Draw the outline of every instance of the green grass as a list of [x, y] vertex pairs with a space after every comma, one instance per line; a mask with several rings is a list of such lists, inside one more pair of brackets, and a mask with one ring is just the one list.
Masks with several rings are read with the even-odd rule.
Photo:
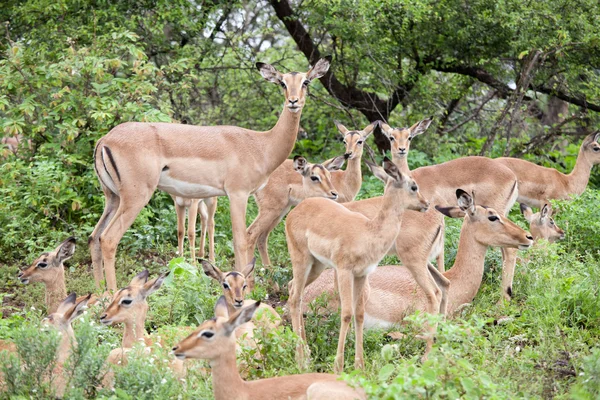
[[[600, 193], [589, 189], [580, 199], [555, 204], [561, 211], [555, 220], [568, 231], [564, 243], [542, 245], [520, 255], [515, 277], [513, 302], [497, 304], [500, 294], [501, 258], [497, 250], [488, 251], [483, 285], [474, 302], [451, 320], [441, 322], [434, 350], [426, 362], [419, 361], [425, 344], [415, 337], [426, 318], [422, 315], [413, 315], [399, 329], [407, 336], [399, 341], [391, 341], [383, 331], [370, 331], [365, 334], [365, 371], [352, 371], [354, 352], [352, 333], [346, 347], [348, 379], [363, 385], [372, 398], [510, 399], [517, 398], [558, 398], [587, 399], [600, 397], [600, 309], [599, 288], [600, 262], [597, 246], [600, 230], [594, 220]], [[140, 218], [117, 253], [117, 278], [121, 287], [145, 267], [154, 275], [169, 268], [173, 272], [161, 289], [149, 298], [150, 307], [146, 327], [148, 331], [160, 334], [167, 349], [184, 335], [178, 326], [193, 327], [212, 316], [212, 308], [220, 292], [219, 286], [194, 266], [174, 256], [176, 247], [174, 211], [162, 210], [164, 225], [158, 230], [148, 226], [148, 216]], [[165, 349], [156, 349], [151, 356], [140, 353], [128, 366], [116, 371], [114, 392], [96, 385], [107, 370], [102, 362], [108, 351], [120, 342], [120, 328], [104, 327], [96, 323], [102, 307], [91, 307], [89, 313], [73, 324], [79, 342], [78, 361], [71, 372], [74, 388], [67, 394], [74, 398], [212, 398], [211, 380], [202, 370], [203, 362], [195, 363], [184, 383], [178, 382], [164, 364], [170, 357]], [[19, 345], [22, 358], [1, 359], [4, 373], [11, 376], [16, 384], [5, 387], [0, 397], [11, 398], [21, 396], [44, 399], [51, 394], [51, 387], [38, 378], [52, 369], [48, 357], [30, 357], [41, 348], [52, 350], [47, 344], [51, 333], [40, 334], [40, 321], [43, 316], [43, 288], [40, 284], [20, 285], [16, 279], [18, 268], [32, 261], [42, 249], [34, 246], [22, 259], [8, 262], [0, 268], [0, 285], [3, 297], [0, 339], [11, 338]], [[312, 358], [309, 370], [300, 370], [294, 359], [296, 337], [288, 324], [273, 332], [260, 332], [257, 336], [263, 358], [258, 362], [251, 352], [241, 356], [250, 365], [249, 378], [254, 379], [310, 371], [331, 372], [337, 343], [339, 316], [308, 315], [306, 324]], [[270, 253], [275, 265], [272, 270], [256, 269], [258, 277], [254, 298], [286, 299], [291, 268], [282, 223], [270, 236]], [[68, 290], [81, 294], [94, 291], [88, 247], [80, 240], [74, 257], [68, 262], [66, 275]], [[217, 264], [227, 271], [233, 263], [233, 257], [227, 199], [220, 199], [217, 215]], [[461, 221], [447, 220], [446, 249], [447, 269], [453, 264]], [[367, 177], [361, 197], [374, 196], [381, 187]], [[59, 232], [53, 232], [47, 237], [46, 250], [55, 247]], [[281, 290], [276, 294], [265, 282], [277, 282]], [[515, 208], [511, 214], [513, 219], [526, 226]], [[248, 222], [256, 215], [256, 206], [250, 204]], [[37, 237], [35, 246], [44, 241]]]

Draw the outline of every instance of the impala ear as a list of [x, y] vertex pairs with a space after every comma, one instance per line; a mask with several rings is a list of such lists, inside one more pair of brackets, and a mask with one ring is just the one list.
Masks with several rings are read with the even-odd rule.
[[224, 295], [221, 295], [217, 301], [215, 305], [214, 311], [215, 317], [219, 318], [217, 317], [229, 318], [229, 316], [226, 299]]
[[321, 164], [326, 169], [330, 171], [335, 171], [340, 170], [343, 165], [345, 162], [346, 158], [343, 156], [337, 156], [337, 157], [327, 160]]
[[434, 117], [430, 117], [428, 118], [418, 122], [409, 128], [409, 137], [414, 137], [423, 133], [428, 129], [432, 122], [433, 118]]
[[254, 256], [250, 263], [247, 264], [242, 273], [246, 279], [247, 278], [252, 274], [255, 268], [256, 258]]
[[334, 119], [334, 124], [335, 124], [338, 130], [342, 135], [343, 137], [350, 131], [340, 122]]
[[371, 162], [366, 159], [364, 159], [364, 161], [367, 165], [375, 177], [380, 180], [385, 184], [387, 184], [389, 177], [382, 167], [379, 166]]
[[208, 261], [203, 259], [200, 260], [204, 272], [206, 275], [214, 279], [220, 283], [223, 281], [224, 274], [223, 273], [220, 269], [215, 266]]
[[308, 162], [304, 157], [300, 156], [296, 155], [293, 160], [293, 164], [294, 170], [304, 176], [308, 173], [309, 166]]
[[386, 123], [382, 122], [380, 122], [379, 125], [381, 132], [381, 133], [389, 139], [390, 135], [391, 136], [393, 129], [391, 126]]
[[60, 244], [57, 251], [58, 261], [62, 263], [72, 257], [75, 251], [75, 246], [76, 240], [74, 237], [70, 237]]
[[257, 61], [256, 66], [263, 78], [271, 82], [275, 83], [279, 83], [282, 81], [283, 75], [278, 71], [272, 65], [264, 63], [258, 62]]
[[306, 77], [309, 81], [319, 78], [326, 74], [329, 69], [332, 58], [330, 55], [326, 57], [321, 59], [307, 72]]
[[460, 207], [456, 206], [446, 207], [442, 207], [438, 205], [435, 206], [435, 207], [437, 211], [443, 214], [448, 217], [453, 218], [463, 218], [466, 214]]
[[520, 205], [520, 209], [525, 219], [528, 223], [529, 223], [533, 222], [531, 221], [533, 214], [533, 212], [531, 208], [525, 204], [521, 203]]
[[457, 189], [456, 191], [456, 195], [458, 203], [458, 207], [465, 212], [469, 212], [467, 213], [472, 214], [475, 212], [475, 208], [474, 201], [473, 197], [463, 190], [461, 189]]
[[551, 214], [551, 210], [549, 204], [544, 204], [540, 212], [540, 222], [544, 222], [546, 218], [550, 216]]
[[383, 168], [387, 175], [393, 179], [397, 182], [400, 183], [404, 181], [404, 177], [401, 173], [397, 167], [391, 160], [386, 157], [385, 156], [383, 164]]
[[59, 305], [56, 311], [58, 314], [62, 314], [63, 315], [66, 313], [75, 305], [76, 301], [76, 293], [72, 292], [74, 293], [69, 294]]
[[64, 315], [64, 319], [70, 323], [78, 317], [83, 314], [84, 311], [87, 306], [88, 302], [92, 295], [90, 292], [90, 294], [82, 299], [68, 311]]
[[170, 271], [166, 273], [165, 273], [154, 279], [149, 281], [143, 285], [143, 287], [141, 293], [143, 297], [147, 297], [148, 296], [157, 290], [161, 287], [165, 279], [170, 273]]
[[380, 123], [380, 121], [374, 121], [363, 129], [362, 133], [363, 132], [364, 134], [362, 135], [365, 139], [369, 137], [379, 125]]
[[141, 286], [146, 283], [149, 276], [149, 271], [146, 269], [139, 273], [131, 280], [130, 285], [131, 286]]
[[243, 308], [232, 316], [229, 319], [223, 326], [225, 330], [225, 335], [228, 336], [239, 326], [251, 320], [254, 313], [259, 307], [261, 302], [258, 301], [248, 306]]

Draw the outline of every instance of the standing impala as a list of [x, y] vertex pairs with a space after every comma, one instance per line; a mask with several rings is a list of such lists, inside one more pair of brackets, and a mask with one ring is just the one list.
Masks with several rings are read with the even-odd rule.
[[[447, 313], [451, 315], [458, 307], [473, 300], [479, 289], [483, 278], [485, 257], [488, 247], [495, 246], [527, 249], [532, 245], [533, 239], [531, 235], [494, 209], [475, 205], [472, 196], [459, 189], [456, 193], [459, 207], [439, 208], [438, 210], [448, 216], [456, 218], [465, 218], [461, 230], [458, 249], [453, 267], [442, 275], [449, 281]], [[423, 292], [414, 279], [410, 270], [402, 266], [380, 266], [369, 276], [366, 296], [365, 329], [378, 328], [386, 328], [402, 323], [404, 317], [416, 310], [426, 311], [427, 300]], [[304, 295], [308, 303], [325, 291], [334, 298], [333, 274], [327, 270], [310, 286], [306, 288]], [[328, 309], [337, 310], [336, 300], [328, 303]]]
[[203, 198], [217, 196], [229, 196], [236, 270], [240, 270], [247, 264], [246, 227], [245, 221], [248, 197], [265, 185], [270, 174], [287, 159], [294, 146], [309, 83], [325, 74], [331, 61], [322, 58], [306, 73], [293, 72], [282, 74], [269, 64], [257, 63], [257, 67], [264, 78], [282, 87], [285, 98], [284, 108], [277, 123], [271, 130], [263, 132], [232, 126], [195, 126], [166, 123], [144, 123], [130, 122], [119, 125], [98, 141], [94, 154], [94, 166], [106, 198], [105, 209], [89, 240], [96, 284], [101, 285], [104, 267], [108, 289], [116, 292], [115, 257], [118, 243], [157, 188], [174, 195], [189, 198]]
[[494, 161], [511, 169], [517, 177], [519, 184], [518, 202], [541, 209], [544, 204], [549, 204], [549, 200], [554, 199], [568, 200], [572, 194], [581, 195], [587, 186], [593, 166], [600, 163], [600, 131], [589, 135], [585, 138], [580, 148], [575, 166], [570, 174], [564, 174], [552, 168], [543, 167], [521, 159], [504, 157]]
[[214, 231], [215, 225], [214, 218], [217, 206], [217, 197], [211, 197], [203, 199], [197, 199], [187, 198], [171, 195], [174, 202], [177, 218], [178, 253], [179, 257], [184, 255], [183, 245], [184, 239], [185, 229], [186, 209], [188, 214], [188, 227], [187, 231], [192, 263], [196, 260], [195, 246], [196, 230], [196, 220], [198, 213], [201, 218], [201, 243], [199, 257], [203, 258], [205, 253], [206, 237], [208, 231], [209, 241], [209, 260], [214, 261]]
[[285, 160], [271, 175], [266, 186], [258, 191], [254, 195], [259, 211], [257, 216], [247, 230], [248, 259], [252, 258], [257, 244], [263, 265], [271, 265], [267, 247], [268, 237], [271, 232], [279, 223], [292, 207], [309, 197], [326, 197], [334, 200], [338, 199], [338, 189], [332, 184], [331, 173], [329, 172], [340, 168], [344, 161], [344, 157], [337, 157], [322, 164], [309, 164], [304, 157], [297, 156], [292, 160]]
[[[385, 172], [390, 176], [379, 212], [374, 218], [370, 219], [358, 213], [350, 211], [343, 206], [329, 199], [313, 198], [305, 200], [289, 214], [286, 223], [286, 235], [293, 271], [293, 279], [290, 283], [289, 307], [294, 331], [306, 342], [304, 323], [301, 311], [303, 289], [316, 279], [326, 267], [336, 268], [341, 305], [341, 326], [334, 370], [338, 373], [343, 370], [345, 341], [350, 322], [353, 316], [355, 321], [355, 367], [363, 368], [363, 328], [365, 299], [362, 295], [366, 277], [375, 270], [381, 259], [385, 256], [396, 239], [400, 228], [399, 222], [405, 209], [426, 210], [429, 204], [420, 193], [416, 183], [411, 178], [401, 174], [397, 167], [386, 158], [384, 165]], [[304, 363], [304, 346], [298, 346], [298, 360]]]

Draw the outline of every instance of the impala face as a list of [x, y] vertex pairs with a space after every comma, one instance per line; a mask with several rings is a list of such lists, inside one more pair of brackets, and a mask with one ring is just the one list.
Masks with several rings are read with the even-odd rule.
[[242, 272], [232, 271], [226, 273], [221, 271], [218, 267], [205, 260], [201, 260], [202, 267], [206, 275], [216, 280], [221, 285], [227, 305], [236, 309], [243, 307], [245, 298], [248, 292], [248, 286], [245, 280], [253, 273], [255, 266], [256, 258], [253, 258], [251, 262], [246, 266]]
[[351, 159], [362, 156], [365, 142], [370, 135], [374, 131], [375, 127], [379, 125], [379, 121], [374, 122], [366, 127], [362, 130], [354, 131], [350, 131], [338, 121], [333, 121], [343, 138], [343, 142], [346, 148], [344, 156], [348, 159]]
[[587, 155], [589, 161], [591, 161], [594, 165], [600, 163], [600, 132], [597, 132], [587, 136], [582, 145], [582, 149], [584, 150]]
[[146, 300], [149, 295], [161, 287], [164, 280], [169, 273], [163, 274], [152, 280], [148, 281], [149, 271], [145, 269], [134, 277], [128, 286], [116, 292], [112, 301], [106, 309], [104, 314], [100, 318], [101, 323], [108, 325], [123, 323], [133, 320], [143, 312], [144, 316], [148, 309], [148, 305]]
[[322, 77], [328, 71], [330, 64], [330, 59], [325, 58], [320, 60], [307, 73], [292, 72], [283, 74], [276, 70], [272, 65], [263, 63], [256, 63], [256, 66], [265, 79], [276, 84], [280, 85], [283, 90], [285, 98], [285, 105], [288, 110], [293, 113], [297, 113], [303, 108], [309, 84], [315, 79]]
[[557, 226], [552, 216], [552, 211], [549, 205], [546, 203], [538, 213], [533, 213], [532, 209], [525, 204], [521, 204], [520, 207], [522, 213], [530, 225], [530, 229], [534, 240], [545, 239], [551, 242], [564, 239], [565, 233], [562, 229]]
[[[329, 170], [321, 164], [311, 164], [303, 157], [295, 155], [293, 165], [295, 170], [302, 175], [303, 179], [302, 180], [305, 197], [324, 197], [335, 201], [338, 197], [338, 193], [331, 181], [331, 174]], [[341, 157], [328, 164], [334, 170], [339, 169], [338, 165], [345, 160]]]
[[386, 157], [384, 160], [383, 169], [387, 175], [387, 182], [385, 191], [394, 190], [400, 204], [404, 204], [404, 209], [426, 212], [429, 207], [429, 201], [425, 199], [420, 192], [417, 184], [414, 179], [406, 175], [402, 174], [394, 163]]
[[73, 256], [75, 249], [75, 245], [76, 239], [73, 237], [69, 237], [54, 250], [51, 252], [43, 252], [26, 270], [19, 273], [18, 277], [22, 284], [26, 284], [36, 282], [52, 283], [63, 274], [63, 262], [69, 259]]
[[91, 294], [77, 302], [77, 298], [75, 293], [71, 293], [59, 306], [56, 312], [50, 314], [42, 320], [43, 324], [48, 326], [52, 326], [61, 331], [66, 331], [70, 329], [72, 321], [83, 313], [91, 297]]
[[409, 128], [393, 128], [383, 122], [381, 126], [382, 133], [390, 140], [391, 151], [394, 157], [405, 158], [408, 154], [411, 141], [416, 136], [425, 132], [432, 122], [432, 117], [420, 121]]

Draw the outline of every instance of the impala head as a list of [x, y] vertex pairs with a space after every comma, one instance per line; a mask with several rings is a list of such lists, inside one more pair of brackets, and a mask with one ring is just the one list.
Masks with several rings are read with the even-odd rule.
[[338, 197], [338, 193], [331, 181], [331, 175], [329, 171], [338, 170], [345, 161], [344, 157], [340, 156], [328, 161], [323, 164], [311, 164], [303, 157], [295, 155], [293, 163], [294, 170], [301, 174], [304, 192], [306, 197], [324, 197], [335, 201]]
[[246, 266], [242, 272], [235, 271], [223, 272], [218, 268], [206, 260], [201, 260], [202, 267], [206, 275], [216, 280], [221, 285], [225, 299], [227, 304], [234, 309], [238, 309], [242, 307], [248, 290], [246, 279], [248, 277], [253, 273], [255, 266], [256, 258], [253, 258], [251, 262]]
[[285, 106], [290, 112], [295, 113], [299, 112], [304, 107], [308, 86], [313, 80], [322, 77], [329, 69], [331, 58], [323, 58], [318, 61], [308, 72], [304, 73], [292, 72], [283, 74], [276, 70], [272, 65], [258, 62], [257, 61], [256, 66], [265, 79], [281, 86], [284, 92], [285, 99]]
[[217, 359], [226, 352], [235, 352], [235, 336], [233, 333], [237, 327], [251, 320], [254, 313], [260, 305], [260, 301], [257, 302], [243, 308], [228, 318], [220, 316], [204, 322], [191, 334], [173, 347], [172, 350], [176, 358], [183, 360], [187, 358], [213, 360]]
[[346, 148], [344, 156], [348, 159], [352, 159], [356, 157], [361, 157], [363, 152], [364, 144], [366, 140], [373, 132], [380, 122], [378, 121], [373, 122], [362, 130], [352, 131], [349, 130], [338, 121], [334, 121], [335, 124], [338, 130], [342, 135], [344, 144]]
[[136, 275], [127, 287], [119, 290], [115, 293], [111, 302], [100, 319], [101, 323], [108, 325], [122, 323], [135, 320], [136, 316], [145, 315], [148, 309], [147, 298], [149, 295], [159, 289], [162, 285], [169, 272], [162, 274], [156, 278], [148, 281], [149, 274], [148, 270], [144, 270]]
[[396, 157], [403, 158], [407, 156], [412, 138], [425, 132], [431, 124], [433, 117], [428, 118], [418, 122], [409, 128], [393, 128], [384, 123], [381, 123], [381, 131], [390, 141], [391, 153]]
[[436, 206], [437, 210], [447, 216], [454, 218], [464, 218], [463, 227], [467, 227], [476, 231], [475, 240], [486, 246], [493, 246], [526, 249], [530, 247], [533, 243], [533, 238], [530, 233], [521, 228], [513, 222], [503, 216], [495, 210], [491, 208], [483, 206], [475, 205], [473, 197], [461, 189], [457, 189], [456, 194], [458, 202], [458, 207], [442, 207]]
[[562, 229], [558, 227], [552, 217], [552, 210], [549, 204], [545, 204], [538, 213], [533, 213], [531, 208], [524, 204], [520, 204], [520, 208], [523, 215], [530, 225], [530, 230], [534, 239], [534, 240], [545, 239], [551, 242], [564, 239], [565, 233]]
[[594, 165], [600, 163], [600, 130], [587, 136], [584, 140], [581, 148], [587, 156], [588, 160], [592, 162]]
[[75, 249], [75, 245], [76, 239], [73, 237], [69, 237], [51, 252], [44, 252], [32, 263], [30, 267], [18, 274], [18, 277], [23, 284], [27, 284], [31, 282], [36, 282], [51, 283], [63, 276], [64, 270], [63, 262], [69, 259], [73, 256]]
[[44, 318], [43, 323], [52, 326], [61, 331], [67, 331], [70, 329], [72, 321], [81, 315], [87, 306], [88, 302], [91, 298], [93, 294], [90, 294], [86, 297], [78, 301], [75, 293], [71, 293], [58, 307], [57, 311], [48, 315], [48, 316]]

